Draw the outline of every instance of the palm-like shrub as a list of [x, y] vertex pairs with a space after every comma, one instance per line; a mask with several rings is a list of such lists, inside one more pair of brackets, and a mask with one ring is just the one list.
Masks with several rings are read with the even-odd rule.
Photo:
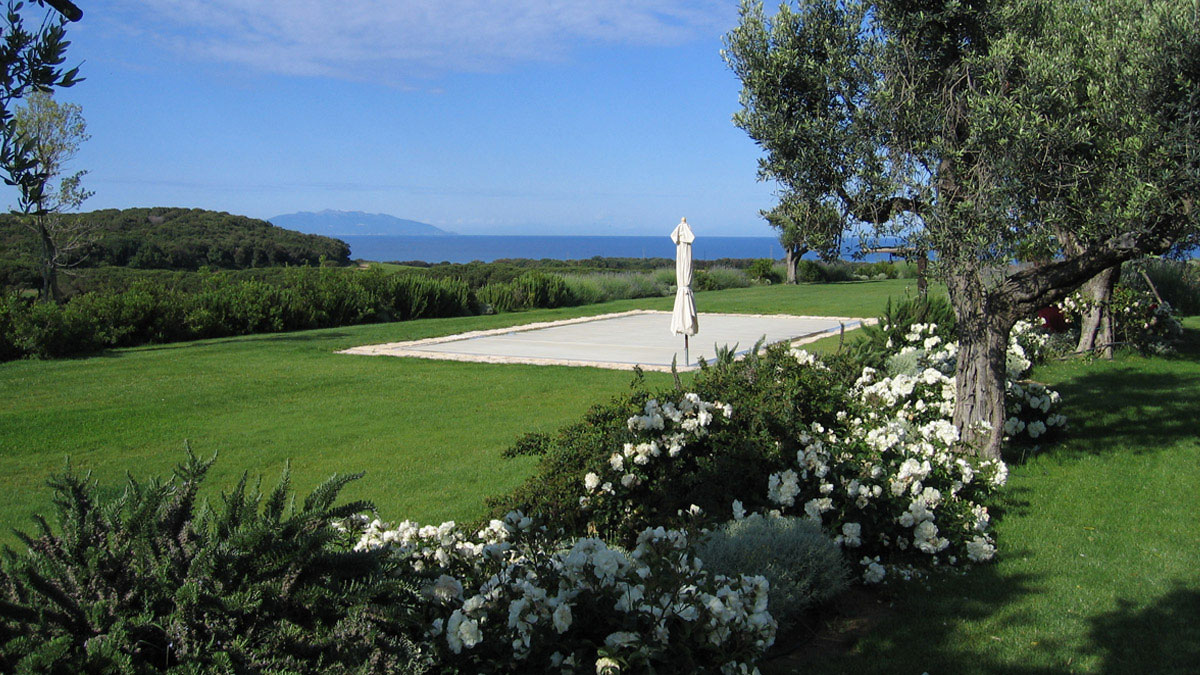
[[883, 370], [886, 361], [905, 343], [905, 337], [914, 325], [935, 325], [942, 341], [954, 339], [956, 321], [952, 307], [943, 297], [910, 297], [893, 304], [890, 298], [877, 324], [862, 327], [857, 338], [847, 343], [847, 351], [850, 357], [862, 365]]
[[397, 672], [415, 669], [417, 649], [408, 636], [413, 635], [416, 597], [413, 587], [394, 574], [394, 564], [377, 553], [354, 551], [352, 538], [336, 523], [370, 506], [363, 502], [334, 505], [340, 489], [359, 476], [333, 476], [297, 505], [286, 474], [268, 494], [243, 479], [212, 508], [198, 500], [198, 490], [213, 460], [202, 461], [190, 454], [169, 479], [139, 482], [131, 477], [121, 495], [103, 498], [89, 478], [70, 470], [50, 480], [57, 514], [57, 528], [38, 516], [38, 535], [18, 534], [28, 549], [23, 555], [6, 548], [0, 575], [0, 672]]

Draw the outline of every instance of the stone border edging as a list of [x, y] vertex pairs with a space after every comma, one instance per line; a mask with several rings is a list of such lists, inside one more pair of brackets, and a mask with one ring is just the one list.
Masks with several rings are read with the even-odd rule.
[[[438, 360], [501, 364], [547, 365], [632, 370], [639, 367], [644, 371], [659, 372], [671, 372], [671, 366], [636, 364], [618, 362], [463, 354], [424, 351], [411, 348], [454, 342], [495, 335], [500, 335], [637, 315], [652, 314], [670, 315], [671, 312], [659, 310], [629, 310], [629, 311], [526, 324], [415, 340], [354, 347], [336, 352], [340, 354], [410, 357]], [[870, 318], [777, 314], [744, 314], [707, 312], [701, 315], [759, 318], [819, 319], [836, 320], [842, 323], [842, 327], [812, 333], [790, 340], [792, 346], [806, 344], [828, 336], [834, 331], [849, 330], [876, 323], [878, 319]], [[697, 370], [698, 366], [682, 366], [675, 369], [681, 372]], [[844, 326], [848, 322], [855, 322], [854, 326]]]

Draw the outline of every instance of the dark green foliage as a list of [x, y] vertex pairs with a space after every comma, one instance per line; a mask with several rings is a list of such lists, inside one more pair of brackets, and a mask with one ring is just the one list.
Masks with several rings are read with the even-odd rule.
[[286, 472], [276, 488], [264, 494], [244, 477], [213, 509], [196, 496], [211, 463], [190, 455], [170, 479], [139, 482], [131, 477], [122, 493], [110, 497], [69, 468], [48, 482], [55, 492], [56, 527], [39, 517], [37, 535], [19, 534], [28, 549], [21, 555], [7, 548], [0, 572], [0, 670], [7, 672], [95, 673], [196, 672], [399, 672], [415, 670], [414, 618], [418, 597], [413, 587], [397, 576], [393, 563], [382, 553], [353, 551], [353, 538], [334, 524], [371, 507], [363, 502], [335, 504], [340, 489], [359, 476], [333, 476], [297, 505]]
[[495, 311], [514, 311], [540, 307], [547, 308], [567, 306], [578, 304], [562, 277], [534, 270], [525, 272], [510, 282], [500, 283], [491, 283], [479, 289], [476, 294], [479, 302]]
[[[84, 267], [107, 266], [125, 266], [143, 269], [198, 269], [202, 267], [233, 269], [289, 265], [314, 266], [324, 261], [338, 265], [349, 264], [349, 247], [339, 240], [282, 229], [262, 220], [200, 209], [160, 208], [136, 208], [61, 215], [66, 221], [83, 220], [96, 227], [96, 239], [78, 253], [75, 262]], [[0, 283], [10, 286], [37, 284], [37, 272], [33, 264], [36, 247], [32, 232], [18, 223], [15, 216], [0, 216]]]
[[783, 281], [783, 275], [774, 269], [774, 264], [772, 260], [766, 259], [758, 259], [753, 261], [747, 269], [747, 275], [754, 280], [770, 284], [775, 283], [779, 283]]
[[262, 277], [209, 273], [180, 277], [183, 282], [177, 287], [158, 279], [136, 279], [124, 290], [82, 293], [63, 304], [41, 303], [9, 294], [0, 311], [0, 359], [25, 357], [50, 358], [86, 353], [105, 348], [225, 336], [470, 314], [475, 303], [464, 282], [385, 273], [379, 270], [293, 268], [276, 270]]
[[579, 508], [585, 473], [611, 474], [608, 458], [628, 442], [638, 442], [627, 424], [630, 416], [642, 414], [646, 400], [678, 401], [684, 392], [668, 390], [648, 392], [641, 388], [590, 410], [580, 422], [565, 427], [550, 435], [534, 434], [521, 439], [507, 455], [541, 455], [541, 463], [535, 475], [513, 493], [488, 501], [497, 516], [515, 508], [561, 526], [566, 533], [580, 535], [593, 531], [617, 541], [630, 542], [644, 525], [683, 525], [679, 512], [694, 504], [715, 520], [726, 520], [731, 508], [731, 495], [758, 495], [760, 502], [744, 498], [747, 510], [766, 508], [767, 477], [794, 459], [799, 432], [815, 422], [834, 428], [838, 412], [855, 406], [846, 394], [854, 366], [845, 360], [832, 359], [832, 368], [823, 370], [799, 364], [785, 346], [773, 346], [760, 354], [703, 368], [689, 389], [706, 401], [728, 402], [733, 406], [733, 418], [713, 424], [705, 436], [692, 442], [678, 457], [656, 459], [652, 478], [636, 488], [636, 494], [620, 506], [631, 508], [631, 513]]
[[946, 300], [938, 296], [910, 297], [893, 304], [890, 298], [877, 324], [862, 327], [857, 337], [846, 344], [846, 351], [849, 357], [863, 366], [882, 369], [888, 356], [896, 351], [891, 345], [905, 344], [903, 337], [914, 324], [936, 324], [943, 339], [953, 339], [956, 322], [953, 310]]
[[1123, 266], [1121, 274], [1121, 283], [1135, 290], [1150, 291], [1150, 285], [1142, 275], [1143, 271], [1154, 286], [1154, 290], [1176, 311], [1185, 316], [1200, 314], [1200, 265], [1193, 261], [1182, 261], [1163, 259], [1147, 259], [1140, 261], [1127, 263]]
[[770, 583], [769, 606], [772, 615], [784, 630], [790, 628], [806, 609], [831, 600], [848, 586], [848, 572], [841, 551], [816, 522], [805, 518], [754, 515], [748, 518], [729, 522], [716, 529], [697, 548], [696, 554], [710, 571], [729, 576], [740, 574], [765, 576]]
[[822, 266], [817, 262], [809, 260], [800, 260], [797, 266], [796, 278], [798, 282], [805, 282], [809, 283], [816, 282], [820, 282], [825, 280]]

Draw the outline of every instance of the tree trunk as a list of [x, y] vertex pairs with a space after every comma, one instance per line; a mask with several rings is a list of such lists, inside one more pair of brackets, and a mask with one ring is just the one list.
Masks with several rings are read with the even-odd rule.
[[[1146, 236], [1140, 240], [1135, 233], [1124, 233], [1104, 243], [1035, 268], [1022, 269], [1011, 273], [989, 288], [984, 283], [985, 270], [973, 267], [970, 259], [957, 261], [946, 279], [951, 301], [956, 314], [960, 344], [956, 376], [957, 397], [954, 422], [962, 438], [984, 456], [999, 457], [1004, 418], [1004, 382], [1007, 342], [1011, 329], [1017, 318], [1031, 315], [1039, 309], [1061, 300], [1083, 283], [1107, 269], [1146, 253], [1158, 253], [1169, 248], [1174, 242], [1166, 237]], [[985, 432], [978, 429], [980, 421], [991, 426]]]
[[924, 249], [920, 249], [916, 262], [917, 268], [917, 289], [919, 297], [923, 299], [927, 298], [928, 292], [928, 254]]
[[804, 256], [804, 251], [800, 250], [800, 246], [784, 246], [784, 250], [787, 251], [787, 258], [784, 262], [784, 265], [787, 269], [787, 283], [796, 283], [796, 269], [800, 263], [800, 256]]
[[984, 289], [981, 281], [970, 272], [949, 279], [949, 288], [957, 317], [959, 346], [956, 371], [956, 403], [953, 421], [963, 439], [979, 456], [999, 459], [1005, 418], [1005, 375], [1007, 342], [1015, 320], [1009, 312], [996, 310], [990, 293]]
[[58, 286], [57, 277], [57, 260], [58, 254], [55, 243], [48, 230], [44, 221], [44, 216], [36, 216], [36, 223], [41, 242], [42, 252], [41, 268], [42, 284], [39, 296], [42, 301], [51, 301], [57, 303], [61, 301], [61, 293]]
[[1081, 333], [1076, 352], [1083, 353], [1101, 350], [1106, 359], [1113, 359], [1115, 336], [1114, 319], [1111, 308], [1112, 295], [1120, 276], [1120, 264], [1104, 270], [1085, 283], [1082, 288], [1089, 303], [1087, 310], [1081, 318]]

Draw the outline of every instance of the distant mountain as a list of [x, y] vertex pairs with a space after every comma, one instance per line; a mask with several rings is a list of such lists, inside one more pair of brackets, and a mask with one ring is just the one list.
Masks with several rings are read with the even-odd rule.
[[325, 210], [320, 212], [302, 212], [277, 216], [269, 219], [273, 225], [303, 233], [330, 236], [377, 235], [407, 236], [420, 235], [446, 235], [453, 234], [429, 224], [397, 218], [386, 214], [371, 214], [354, 211]]

